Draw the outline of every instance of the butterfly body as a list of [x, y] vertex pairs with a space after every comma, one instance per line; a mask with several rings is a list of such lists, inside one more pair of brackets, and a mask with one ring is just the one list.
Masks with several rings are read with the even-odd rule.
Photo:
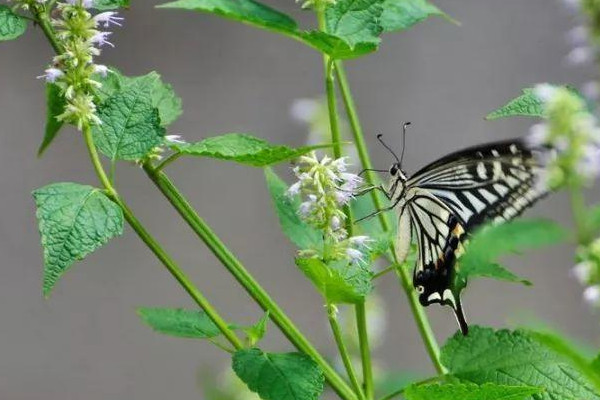
[[418, 255], [413, 275], [413, 284], [419, 295], [419, 301], [424, 307], [435, 303], [452, 306], [463, 334], [469, 331], [460, 303], [460, 291], [465, 285], [457, 274], [458, 261], [464, 249], [463, 245], [474, 228], [489, 220], [499, 224], [517, 216], [546, 194], [547, 190], [536, 182], [542, 169], [541, 160], [544, 149], [530, 149], [522, 138], [472, 147], [448, 155], [428, 165], [409, 177], [401, 168], [401, 160], [397, 160], [389, 170], [390, 180], [388, 188], [383, 190], [392, 203], [389, 209], [396, 209], [399, 218], [398, 231], [395, 247], [397, 259], [401, 261], [405, 260], [414, 239], [418, 248]]

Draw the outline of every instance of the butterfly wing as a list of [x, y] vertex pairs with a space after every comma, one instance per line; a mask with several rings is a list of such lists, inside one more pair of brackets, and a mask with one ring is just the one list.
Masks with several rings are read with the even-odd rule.
[[413, 276], [413, 283], [419, 294], [419, 301], [424, 307], [434, 303], [452, 306], [462, 331], [465, 335], [469, 331], [463, 313], [458, 292], [453, 291], [454, 269], [457, 254], [460, 250], [461, 242], [464, 236], [464, 229], [447, 205], [426, 190], [418, 188], [407, 189], [406, 201], [401, 211], [401, 222], [407, 215], [418, 246], [418, 257]]
[[521, 138], [472, 147], [449, 155], [425, 167], [412, 176], [407, 183], [407, 187], [418, 187], [427, 190], [447, 205], [459, 220], [465, 230], [469, 231], [486, 221], [492, 220], [498, 222], [509, 220], [517, 216], [536, 201], [547, 194], [547, 190], [537, 183], [542, 167], [541, 162], [545, 149], [530, 149]]
[[410, 216], [411, 224], [419, 249], [419, 256], [412, 281], [420, 294], [419, 299], [424, 306], [434, 303], [451, 305], [464, 335], [469, 332], [460, 301], [460, 291], [455, 283], [455, 263], [463, 250], [462, 242], [471, 230], [489, 219], [499, 223], [513, 218], [546, 194], [547, 190], [536, 182], [542, 169], [543, 149], [531, 149], [520, 139], [472, 147], [449, 155], [425, 167], [412, 176], [406, 183], [405, 204]]

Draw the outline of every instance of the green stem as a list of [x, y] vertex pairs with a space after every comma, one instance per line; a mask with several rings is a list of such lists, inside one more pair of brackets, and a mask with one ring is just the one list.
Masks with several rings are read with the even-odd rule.
[[[441, 362], [440, 358], [439, 347], [436, 340], [427, 317], [423, 309], [418, 300], [418, 297], [412, 286], [412, 278], [406, 268], [398, 268], [396, 271], [402, 286], [408, 298], [413, 315], [428, 353], [438, 373], [442, 374], [445, 373], [445, 369]], [[362, 166], [366, 169], [371, 169], [373, 168], [365, 141], [363, 132], [354, 101], [342, 63], [338, 61], [335, 68], [337, 75], [340, 89], [352, 130], [354, 140]], [[371, 194], [374, 205], [376, 209], [382, 209], [382, 201], [378, 191], [372, 190]], [[384, 231], [389, 232], [391, 228], [385, 216], [382, 212], [379, 216], [380, 223]], [[366, 171], [365, 178], [368, 184], [374, 186], [376, 183], [376, 177], [372, 171]], [[393, 247], [392, 252], [395, 264], [399, 264]]]
[[370, 349], [368, 337], [365, 301], [355, 306], [355, 312], [357, 327], [362, 367], [364, 391], [367, 400], [373, 400], [375, 388], [374, 387], [373, 373]]
[[123, 211], [126, 220], [142, 240], [162, 263], [173, 276], [216, 325], [228, 341], [237, 349], [241, 349], [244, 347], [243, 343], [218, 313], [212, 305], [194, 285], [179, 267], [163, 249], [157, 241], [152, 237], [135, 216], [131, 210], [127, 205], [120, 197], [112, 185], [102, 165], [94, 143], [90, 127], [86, 125], [83, 129], [84, 137], [88, 152], [96, 173], [99, 179], [106, 190], [108, 195]]
[[343, 398], [349, 400], [357, 399], [352, 390], [304, 336], [285, 313], [252, 276], [199, 215], [169, 179], [165, 173], [156, 169], [147, 163], [143, 167], [148, 176], [193, 230], [255, 301], [260, 305], [263, 310], [268, 311], [271, 319], [298, 350], [307, 354], [320, 366], [333, 389]]
[[[194, 285], [191, 281], [142, 225], [127, 205], [121, 198], [113, 186], [104, 169], [95, 146], [90, 126], [86, 124], [83, 128], [83, 134], [89, 156], [95, 171], [108, 196], [122, 209], [125, 218], [137, 234], [188, 293], [204, 311], [220, 330], [224, 336], [237, 350], [244, 347], [243, 343], [218, 313], [212, 305]], [[62, 48], [49, 21], [49, 16], [38, 8], [34, 8], [33, 12], [50, 44], [57, 54], [61, 54]]]
[[181, 157], [183, 153], [177, 152], [170, 155], [166, 158], [159, 164], [154, 168], [158, 171], [159, 171], [163, 169], [170, 164], [175, 161], [180, 157]]
[[337, 346], [349, 378], [354, 389], [360, 400], [365, 398], [360, 384], [358, 380], [354, 369], [353, 364], [346, 346], [345, 345], [339, 324], [337, 318], [337, 310], [335, 306], [328, 304], [327, 309], [328, 318], [336, 344]]
[[37, 9], [43, 7], [39, 4], [32, 12], [45, 35], [54, 51], [58, 54], [64, 53], [63, 52], [62, 46], [59, 42], [55, 34], [50, 21], [50, 17], [45, 13]]
[[[334, 158], [338, 158], [342, 157], [342, 140], [339, 125], [334, 77], [335, 63], [329, 56], [323, 55], [326, 94], [331, 135], [333, 145], [333, 152]], [[372, 400], [374, 397], [374, 384], [371, 358], [366, 320], [365, 302], [355, 305], [355, 311], [363, 376], [364, 389], [367, 400]], [[353, 216], [350, 206], [345, 206], [344, 211], [346, 215], [346, 229], [349, 236], [353, 236]], [[322, 8], [317, 13], [320, 30], [326, 31], [324, 12]]]

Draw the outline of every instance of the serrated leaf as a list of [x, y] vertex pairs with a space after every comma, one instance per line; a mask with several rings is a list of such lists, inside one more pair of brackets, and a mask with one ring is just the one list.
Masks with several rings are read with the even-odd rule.
[[246, 335], [250, 347], [253, 347], [263, 338], [267, 331], [267, 327], [269, 319], [269, 311], [267, 311], [259, 321], [253, 325], [248, 327], [243, 327], [241, 328]]
[[186, 155], [209, 157], [223, 160], [234, 161], [238, 163], [258, 167], [269, 166], [283, 161], [293, 159], [317, 149], [331, 147], [331, 145], [326, 145], [306, 146], [294, 149], [283, 145], [274, 145], [262, 139], [247, 134], [235, 133], [230, 133], [218, 136], [207, 138], [199, 142], [193, 143], [173, 143], [169, 145], [173, 150]]
[[46, 86], [46, 103], [47, 109], [45, 131], [44, 137], [38, 151], [38, 157], [43, 155], [44, 152], [50, 145], [56, 137], [64, 123], [56, 118], [63, 113], [66, 104], [60, 88], [56, 85], [49, 82]]
[[239, 378], [247, 385], [249, 389], [256, 393], [264, 400], [317, 400], [322, 393], [324, 388], [324, 378], [323, 373], [315, 362], [309, 357], [300, 353], [266, 353], [257, 348], [238, 350], [233, 357], [232, 367]]
[[33, 194], [37, 208], [37, 216], [44, 255], [44, 270], [43, 293], [47, 297], [58, 280], [75, 261], [80, 260], [115, 236], [123, 234], [123, 217], [122, 210], [112, 201], [98, 189], [90, 186], [73, 183], [55, 183], [36, 190]]
[[593, 360], [583, 354], [572, 344], [565, 338], [556, 333], [548, 331], [541, 332], [537, 331], [527, 330], [526, 332], [537, 341], [548, 347], [550, 349], [566, 358], [574, 366], [595, 386], [596, 390], [600, 393], [600, 369], [595, 369], [593, 365]]
[[270, 168], [265, 168], [265, 175], [268, 189], [272, 198], [279, 221], [283, 232], [290, 240], [293, 243], [301, 249], [321, 249], [323, 245], [323, 239], [320, 232], [303, 222], [298, 215], [300, 200], [296, 197], [291, 198], [287, 193], [288, 187]]
[[542, 392], [541, 388], [526, 386], [511, 386], [488, 383], [482, 385], [458, 383], [454, 384], [410, 385], [404, 392], [404, 397], [408, 400], [476, 400], [523, 400], [533, 395]]
[[93, 131], [96, 145], [102, 153], [112, 160], [126, 160], [135, 161], [143, 158], [155, 147], [163, 143], [165, 130], [160, 123], [159, 112], [152, 104], [151, 100], [145, 92], [138, 90], [136, 86], [131, 86], [107, 99], [98, 109], [98, 115], [102, 122], [100, 126], [94, 126]]
[[171, 336], [184, 338], [205, 339], [217, 337], [221, 333], [219, 329], [204, 312], [191, 310], [159, 308], [140, 308], [137, 312], [141, 319], [156, 332]]
[[93, 7], [98, 10], [104, 11], [105, 10], [112, 10], [122, 8], [129, 8], [130, 4], [130, 0], [94, 0]]
[[325, 15], [327, 33], [331, 34], [342, 39], [353, 48], [360, 44], [378, 45], [380, 41], [379, 37], [382, 31], [379, 21], [383, 11], [382, 4], [384, 0], [338, 0], [326, 8]]
[[565, 230], [554, 222], [546, 220], [523, 220], [519, 219], [496, 225], [487, 225], [475, 232], [466, 247], [466, 253], [460, 257], [458, 273], [461, 277], [466, 278], [476, 276], [480, 276], [516, 282], [527, 283], [529, 282], [518, 277], [498, 264], [497, 259], [503, 255], [522, 251], [527, 249], [536, 248], [558, 243], [567, 237]]
[[600, 397], [591, 384], [577, 369], [564, 358], [523, 331], [494, 330], [490, 328], [472, 326], [467, 337], [456, 333], [441, 350], [441, 360], [452, 375], [463, 381], [478, 384], [493, 383], [503, 385], [524, 385], [543, 388], [544, 392], [531, 396], [536, 400], [575, 399], [598, 400]]
[[385, 0], [383, 3], [383, 12], [381, 16], [380, 24], [385, 32], [390, 32], [408, 29], [414, 25], [421, 22], [430, 17], [435, 16], [442, 17], [454, 23], [457, 23], [450, 17], [436, 6], [426, 0]]
[[160, 75], [154, 71], [142, 76], [132, 77], [125, 76], [115, 69], [111, 67], [111, 71], [106, 77], [98, 78], [102, 83], [102, 87], [96, 92], [101, 104], [110, 97], [120, 92], [130, 89], [139, 91], [142, 96], [149, 99], [153, 107], [157, 108], [159, 113], [161, 126], [166, 127], [175, 121], [182, 113], [182, 103], [181, 98], [176, 95], [171, 85], [163, 82]]
[[353, 304], [363, 302], [366, 296], [372, 289], [371, 274], [367, 269], [355, 264], [344, 262], [327, 265], [317, 258], [296, 258], [296, 264], [302, 271], [313, 283], [328, 303], [336, 304], [345, 303]]
[[523, 94], [516, 98], [510, 101], [500, 108], [490, 113], [486, 117], [487, 120], [492, 120], [504, 117], [513, 116], [523, 116], [542, 117], [544, 114], [544, 107], [543, 103], [535, 94], [533, 89], [529, 88], [522, 89]]
[[27, 25], [27, 21], [23, 18], [13, 12], [11, 8], [5, 5], [0, 5], [0, 41], [4, 41], [11, 40], [15, 39], [22, 35], [26, 31]]
[[[233, 1], [221, 0], [180, 0], [156, 6], [159, 8], [180, 9], [213, 14], [221, 17], [282, 34], [291, 38], [298, 40], [315, 49], [325, 53], [335, 59], [353, 58], [376, 50], [377, 46], [376, 41], [371, 38], [368, 42], [351, 43], [331, 33], [316, 31], [305, 31], [298, 29], [297, 22], [287, 15], [264, 4], [251, 0], [237, 0]], [[345, 34], [353, 40], [353, 35], [348, 30]]]

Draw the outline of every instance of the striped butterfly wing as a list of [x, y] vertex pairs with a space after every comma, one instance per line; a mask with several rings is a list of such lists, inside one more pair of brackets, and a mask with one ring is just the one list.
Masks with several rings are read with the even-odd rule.
[[463, 334], [468, 332], [460, 301], [460, 290], [454, 285], [456, 260], [462, 250], [462, 242], [471, 230], [486, 221], [491, 220], [499, 223], [514, 218], [540, 198], [547, 194], [546, 190], [536, 183], [542, 167], [540, 162], [542, 150], [530, 150], [521, 139], [517, 139], [472, 147], [449, 155], [425, 167], [412, 176], [406, 183], [406, 202], [401, 214], [401, 219], [408, 214], [413, 232], [419, 248], [419, 255], [412, 282], [420, 293], [419, 300], [425, 306], [434, 303], [449, 305], [453, 308]]
[[470, 231], [475, 227], [486, 221], [504, 222], [519, 215], [536, 201], [547, 194], [547, 190], [536, 183], [542, 168], [541, 162], [543, 149], [530, 149], [521, 138], [472, 147], [449, 155], [425, 167], [412, 176], [407, 183], [407, 187], [417, 187], [427, 190], [447, 205], [458, 219], [465, 230]]
[[465, 335], [469, 330], [462, 309], [458, 292], [453, 292], [454, 266], [464, 233], [463, 227], [448, 206], [426, 190], [418, 188], [408, 188], [405, 196], [406, 202], [401, 211], [399, 227], [410, 226], [418, 246], [418, 256], [413, 275], [413, 283], [419, 294], [419, 301], [424, 307], [434, 303], [452, 306], [461, 330]]

